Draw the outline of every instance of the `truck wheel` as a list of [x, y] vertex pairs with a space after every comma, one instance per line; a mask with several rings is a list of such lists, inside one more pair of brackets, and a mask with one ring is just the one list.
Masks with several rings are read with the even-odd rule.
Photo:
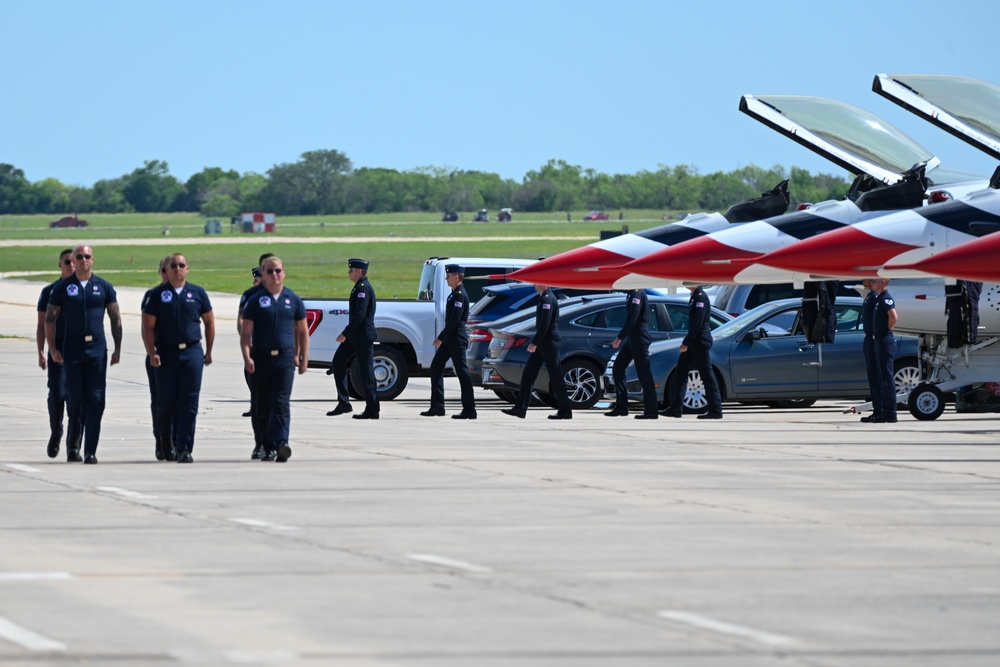
[[[373, 362], [375, 379], [379, 400], [392, 400], [399, 396], [405, 388], [408, 382], [408, 367], [405, 359], [399, 351], [388, 345], [379, 345], [374, 347], [374, 357]], [[356, 358], [351, 365], [350, 378], [352, 386], [363, 398], [365, 395], [364, 382]]]
[[916, 419], [926, 421], [937, 419], [943, 413], [945, 406], [945, 400], [942, 392], [933, 384], [921, 383], [910, 392], [907, 406], [910, 412]]
[[602, 399], [603, 395], [601, 380], [602, 374], [596, 365], [588, 361], [580, 359], [575, 359], [563, 364], [564, 379], [571, 408], [575, 410], [581, 410], [590, 409]]

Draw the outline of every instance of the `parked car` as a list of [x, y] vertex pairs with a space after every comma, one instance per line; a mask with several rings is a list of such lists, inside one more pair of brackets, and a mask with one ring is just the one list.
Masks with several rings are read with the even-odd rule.
[[[835, 342], [820, 346], [808, 342], [802, 332], [801, 299], [786, 299], [764, 304], [728, 322], [714, 331], [711, 360], [724, 401], [760, 403], [779, 408], [810, 407], [817, 399], [868, 400], [869, 392], [862, 343], [861, 313], [862, 301], [860, 297], [837, 297]], [[652, 344], [650, 350], [650, 364], [662, 404], [667, 404], [668, 389], [679, 355], [679, 341], [670, 340]], [[917, 338], [899, 336], [895, 363], [897, 392], [909, 391], [921, 382]], [[707, 406], [700, 372], [691, 369], [683, 405], [686, 412], [702, 412]], [[641, 401], [642, 391], [633, 365], [628, 368], [626, 381], [630, 400]], [[605, 393], [610, 396], [615, 395], [610, 361], [604, 377]]]
[[88, 226], [88, 221], [84, 219], [81, 219], [76, 216], [65, 216], [49, 223], [49, 228], [80, 228]]
[[610, 219], [608, 213], [601, 211], [592, 211], [584, 217], [584, 221], [606, 221]]
[[[584, 409], [592, 407], [602, 399], [601, 374], [615, 350], [611, 344], [624, 323], [626, 307], [621, 294], [592, 298], [584, 296], [581, 304], [561, 306], [558, 324], [562, 341], [560, 357], [572, 409]], [[484, 388], [517, 392], [528, 356], [527, 347], [535, 333], [534, 312], [529, 310], [527, 319], [507, 326], [498, 320], [490, 330], [493, 337], [489, 344], [488, 357], [483, 360], [481, 375]], [[689, 297], [685, 296], [651, 296], [648, 300], [650, 333], [654, 341], [683, 337], [687, 331]], [[535, 383], [536, 392], [544, 403], [556, 407], [551, 393], [547, 371], [543, 366]], [[714, 308], [711, 315], [711, 327], [718, 327], [732, 318]]]
[[[801, 299], [803, 295], [803, 288], [797, 288], [791, 283], [782, 283], [778, 284], [755, 284], [721, 285], [708, 294], [713, 305], [736, 317], [760, 305], [783, 299], [796, 298]], [[836, 297], [857, 297], [860, 293], [853, 287], [860, 281], [840, 281]]]

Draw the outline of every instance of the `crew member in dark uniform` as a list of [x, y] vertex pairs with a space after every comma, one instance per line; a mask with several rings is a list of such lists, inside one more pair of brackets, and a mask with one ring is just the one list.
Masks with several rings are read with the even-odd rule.
[[[266, 259], [273, 257], [273, 253], [264, 253], [259, 258], [258, 266], [250, 270], [253, 280], [252, 286], [243, 292], [239, 302], [237, 320], [237, 333], [242, 334], [242, 315], [246, 304], [251, 297], [263, 291], [261, 267]], [[245, 370], [244, 375], [251, 397], [251, 403], [249, 412], [242, 413], [244, 417], [251, 417], [251, 423], [254, 434], [255, 445], [250, 459], [259, 460], [263, 451], [262, 441], [260, 435], [261, 429], [255, 407], [256, 403], [254, 392], [254, 384], [252, 375]]]
[[699, 371], [704, 387], [707, 404], [707, 412], [698, 415], [698, 419], [721, 419], [723, 415], [721, 403], [721, 395], [717, 380], [711, 366], [710, 353], [713, 342], [710, 325], [711, 303], [701, 286], [690, 287], [688, 332], [679, 348], [680, 355], [674, 372], [670, 395], [670, 406], [660, 414], [679, 419], [683, 413], [683, 401], [687, 388], [689, 371], [692, 366]]
[[605, 416], [628, 416], [628, 392], [626, 384], [626, 372], [629, 364], [634, 360], [637, 374], [643, 389], [644, 409], [642, 414], [636, 415], [635, 419], [657, 419], [659, 415], [655, 382], [651, 373], [648, 350], [652, 340], [649, 333], [647, 320], [649, 312], [645, 290], [629, 290], [626, 296], [626, 319], [616, 338], [611, 344], [612, 348], [619, 349], [623, 341], [627, 344], [619, 351], [612, 369], [616, 395], [615, 407]]
[[468, 345], [468, 332], [466, 328], [469, 308], [469, 298], [462, 284], [464, 277], [464, 268], [456, 264], [450, 264], [445, 266], [446, 282], [453, 289], [445, 303], [445, 320], [444, 327], [432, 344], [437, 348], [430, 367], [431, 383], [431, 405], [429, 410], [421, 413], [421, 416], [445, 416], [444, 370], [448, 360], [451, 360], [461, 388], [462, 411], [458, 414], [452, 415], [452, 419], [476, 419], [477, 415], [472, 381], [465, 356]]
[[558, 328], [559, 309], [557, 300], [548, 287], [543, 285], [535, 285], [540, 297], [536, 307], [536, 332], [528, 348], [529, 356], [524, 369], [518, 395], [514, 407], [502, 410], [502, 412], [519, 418], [525, 418], [531, 398], [532, 388], [543, 362], [549, 374], [551, 389], [556, 399], [558, 408], [556, 414], [548, 415], [548, 419], [572, 419], [572, 412], [559, 359], [561, 344], [561, 338]]
[[363, 379], [366, 407], [364, 413], [353, 415], [353, 419], [379, 419], [380, 407], [374, 375], [373, 349], [377, 334], [374, 322], [376, 307], [376, 296], [367, 278], [368, 262], [357, 258], [348, 260], [349, 269], [348, 274], [350, 280], [355, 283], [349, 298], [349, 323], [336, 339], [339, 344], [332, 360], [333, 373], [338, 392], [338, 406], [326, 414], [332, 416], [352, 412], [348, 388], [348, 362], [353, 356], [356, 360]]
[[260, 460], [284, 462], [292, 455], [288, 442], [290, 429], [290, 399], [296, 367], [300, 375], [307, 371], [309, 342], [304, 304], [298, 296], [283, 285], [284, 276], [282, 259], [271, 256], [262, 266], [264, 290], [247, 301], [243, 313], [243, 320], [240, 339], [245, 368], [254, 378], [254, 392], [260, 423], [263, 452]]
[[898, 319], [894, 301], [887, 289], [889, 279], [880, 278], [873, 281], [873, 286], [878, 294], [874, 307], [872, 325], [874, 339], [873, 343], [875, 362], [881, 394], [882, 410], [880, 418], [872, 418], [871, 423], [897, 423], [896, 390], [894, 375], [894, 361], [896, 345], [893, 329]]
[[[142, 315], [143, 342], [156, 376], [159, 437], [159, 443], [169, 443], [172, 436], [177, 462], [191, 464], [196, 421], [204, 366], [211, 365], [215, 333], [213, 309], [205, 289], [186, 281], [189, 265], [184, 254], [173, 254], [168, 265], [168, 281], [153, 289]], [[204, 323], [204, 350], [202, 346], [202, 323]], [[157, 460], [163, 460], [158, 453]]]
[[[145, 366], [150, 393], [152, 425], [155, 443], [155, 456], [157, 460], [177, 460], [171, 434], [171, 439], [165, 443], [161, 439], [158, 414], [156, 372], [147, 353], [145, 357]], [[169, 255], [161, 259], [159, 266], [159, 274], [161, 281], [159, 285], [146, 291], [141, 299], [140, 311], [144, 312], [152, 293], [157, 289], [167, 283], [167, 269], [171, 258]]]
[[[48, 392], [47, 403], [50, 425], [50, 437], [47, 448], [47, 455], [51, 458], [58, 456], [63, 432], [63, 417], [66, 401], [66, 384], [63, 364], [54, 362], [46, 351], [45, 316], [52, 290], [58, 280], [44, 287], [41, 292], [37, 307], [36, 341], [38, 353], [38, 364], [41, 369], [47, 371], [47, 382]], [[59, 254], [60, 281], [68, 277], [74, 272], [72, 259], [73, 249], [69, 248]], [[80, 440], [72, 441], [67, 440], [67, 456], [70, 461], [79, 460]], [[56, 350], [62, 347], [66, 324], [61, 316], [56, 323]], [[79, 416], [69, 415], [79, 423]], [[77, 429], [78, 434], [83, 432]]]
[[863, 351], [872, 406], [872, 414], [859, 419], [863, 422], [869, 422], [882, 418], [882, 394], [875, 357], [873, 323], [875, 303], [879, 294], [873, 289], [873, 279], [863, 279], [862, 284], [869, 290], [864, 298], [862, 306]]
[[[110, 362], [113, 366], [120, 361], [122, 333], [122, 323], [115, 289], [109, 282], [92, 273], [94, 254], [90, 245], [79, 245], [74, 250], [74, 274], [59, 282], [53, 287], [45, 318], [46, 337], [53, 361], [64, 364], [67, 386], [67, 401], [70, 415], [79, 414], [83, 420], [84, 464], [97, 464], [96, 450], [99, 443], [101, 423], [106, 401], [107, 346], [104, 328], [104, 314], [108, 314], [114, 346]], [[65, 336], [61, 347], [55, 346], [56, 325], [60, 312], [65, 315]], [[79, 425], [70, 418], [69, 442], [77, 442]]]

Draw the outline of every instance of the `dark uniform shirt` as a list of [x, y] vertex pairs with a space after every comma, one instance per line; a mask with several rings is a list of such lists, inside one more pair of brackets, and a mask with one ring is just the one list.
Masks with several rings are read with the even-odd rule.
[[468, 318], [469, 300], [463, 285], [459, 284], [451, 293], [446, 301], [445, 310], [445, 324], [437, 338], [443, 342], [453, 339], [457, 341], [468, 341], [468, 333], [465, 325]]
[[182, 344], [193, 344], [201, 339], [201, 319], [204, 314], [211, 311], [212, 307], [208, 296], [204, 289], [192, 283], [187, 283], [178, 291], [169, 283], [164, 283], [148, 292], [149, 298], [143, 310], [144, 313], [156, 317], [155, 332], [156, 344], [172, 347]]
[[376, 341], [377, 335], [374, 320], [376, 309], [376, 295], [366, 276], [362, 277], [355, 284], [349, 299], [349, 317], [348, 324], [342, 333], [349, 341]]
[[84, 287], [74, 274], [65, 279], [58, 281], [53, 287], [50, 297], [50, 304], [60, 308], [65, 324], [65, 336], [62, 354], [72, 356], [90, 349], [106, 349], [106, 340], [104, 328], [104, 314], [108, 306], [118, 302], [115, 288], [108, 282], [93, 274]]
[[[57, 350], [62, 350], [66, 327], [65, 326], [65, 320], [61, 312], [57, 319], [55, 327], [55, 344]], [[42, 313], [46, 312], [49, 303], [52, 290], [59, 281], [56, 281], [43, 288], [37, 306], [37, 311]]]
[[550, 289], [546, 289], [541, 295], [536, 307], [536, 332], [531, 344], [539, 345], [547, 341], [561, 343], [561, 338], [558, 328], [559, 309], [557, 300]]
[[626, 318], [621, 330], [616, 337], [620, 340], [625, 340], [628, 336], [634, 332], [637, 334], [648, 334], [648, 326], [647, 322], [648, 314], [648, 310], [647, 306], [648, 298], [644, 290], [631, 290], [627, 293], [626, 302]]
[[259, 283], [259, 284], [252, 286], [243, 292], [240, 298], [238, 309], [238, 315], [241, 316], [248, 301], [255, 293], [262, 291], [266, 289], [263, 283]]
[[890, 293], [886, 290], [879, 295], [875, 302], [872, 323], [873, 334], [876, 338], [880, 338], [892, 333], [888, 323], [888, 312], [895, 308], [894, 301]]
[[698, 287], [691, 294], [689, 301], [689, 314], [688, 331], [683, 340], [683, 344], [689, 347], [697, 346], [712, 347], [712, 340], [710, 321], [711, 305], [708, 297], [702, 288]]
[[268, 353], [272, 350], [292, 350], [294, 346], [294, 323], [305, 318], [305, 310], [303, 300], [287, 288], [284, 288], [277, 298], [267, 291], [253, 296], [247, 301], [243, 313], [244, 320], [254, 322], [253, 337], [253, 348], [255, 353], [259, 350], [263, 353]]
[[874, 335], [873, 326], [873, 321], [875, 305], [879, 295], [874, 291], [869, 291], [864, 298], [862, 306], [862, 327], [865, 337], [871, 337]]

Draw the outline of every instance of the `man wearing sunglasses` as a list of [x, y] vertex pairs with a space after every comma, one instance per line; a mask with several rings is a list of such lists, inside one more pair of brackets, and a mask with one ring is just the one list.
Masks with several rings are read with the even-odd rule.
[[[143, 340], [151, 366], [155, 369], [157, 420], [161, 450], [165, 459], [170, 452], [166, 451], [172, 438], [177, 462], [191, 464], [196, 421], [204, 366], [211, 365], [215, 333], [213, 310], [207, 293], [199, 286], [186, 281], [190, 266], [183, 254], [172, 254], [167, 265], [167, 281], [153, 290], [142, 314], [142, 328]], [[202, 324], [204, 324], [204, 350], [202, 344]]]
[[[74, 273], [53, 287], [45, 317], [45, 332], [53, 362], [64, 363], [67, 386], [67, 402], [70, 416], [68, 442], [75, 442], [78, 436], [72, 415], [82, 414], [84, 455], [84, 464], [98, 464], [96, 453], [99, 442], [103, 413], [105, 408], [108, 355], [104, 324], [105, 312], [109, 319], [114, 348], [111, 355], [111, 366], [120, 362], [122, 334], [122, 322], [115, 290], [111, 283], [92, 273], [94, 254], [90, 245], [79, 245], [73, 251]], [[65, 334], [61, 345], [56, 345], [56, 326], [60, 313], [65, 315]]]
[[[66, 401], [66, 384], [63, 364], [53, 361], [51, 355], [46, 353], [45, 316], [52, 290], [59, 281], [57, 280], [43, 288], [38, 302], [37, 311], [36, 341], [38, 352], [38, 363], [40, 368], [47, 371], [48, 383], [48, 397], [47, 402], [51, 433], [47, 448], [47, 455], [51, 458], [58, 456], [63, 432], [63, 417]], [[73, 274], [72, 247], [62, 251], [59, 256], [60, 281]], [[80, 460], [79, 450], [80, 446], [79, 439], [73, 441], [67, 440], [67, 457], [71, 462]], [[56, 323], [56, 343], [57, 349], [61, 347], [65, 333], [65, 321], [60, 316]], [[79, 416], [70, 414], [70, 418], [75, 420], [79, 426]], [[80, 435], [80, 428], [71, 429]]]
[[[155, 455], [158, 460], [177, 460], [172, 440], [165, 443], [161, 441], [158, 416], [156, 374], [148, 354], [145, 357], [145, 366], [150, 393], [152, 426], [155, 442]], [[144, 311], [153, 292], [167, 282], [167, 268], [172, 257], [168, 255], [161, 259], [158, 267], [160, 284], [144, 293], [140, 305], [140, 312]]]
[[244, 308], [241, 335], [241, 347], [246, 371], [253, 376], [257, 415], [263, 448], [262, 461], [286, 462], [291, 455], [291, 449], [288, 443], [290, 430], [290, 399], [296, 368], [301, 375], [307, 371], [309, 342], [304, 303], [295, 293], [284, 287], [283, 261], [277, 257], [270, 257], [262, 265], [264, 290], [249, 299]]
[[[252, 297], [264, 292], [262, 269], [264, 262], [275, 255], [269, 252], [259, 255], [258, 266], [251, 269], [252, 281], [252, 286], [242, 293], [239, 303], [237, 317], [237, 333], [242, 335], [243, 312], [246, 305]], [[245, 370], [244, 375], [251, 397], [250, 410], [241, 416], [246, 417], [251, 417], [251, 423], [254, 434], [255, 445], [251, 455], [251, 460], [259, 460], [263, 452], [263, 447], [254, 391], [254, 381], [252, 375]]]

